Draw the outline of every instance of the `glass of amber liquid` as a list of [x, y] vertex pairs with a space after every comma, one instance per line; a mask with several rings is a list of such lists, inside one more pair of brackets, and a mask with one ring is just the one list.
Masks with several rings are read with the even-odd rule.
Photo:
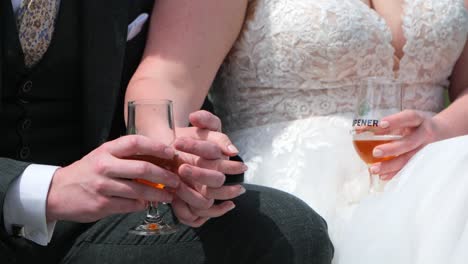
[[[373, 152], [374, 148], [380, 145], [388, 143], [402, 138], [401, 132], [397, 130], [382, 129], [379, 125], [382, 118], [397, 113], [401, 111], [402, 93], [400, 84], [394, 80], [383, 78], [367, 78], [362, 81], [357, 89], [357, 102], [352, 127], [353, 144], [360, 157], [370, 168], [373, 164], [393, 159], [395, 156], [390, 156], [377, 158], [373, 156]], [[370, 187], [369, 190], [371, 193], [382, 192], [385, 183], [380, 179], [379, 175], [372, 174], [369, 168]]]
[[[139, 100], [137, 101], [132, 101], [128, 103], [127, 134], [137, 134], [153, 138], [164, 144], [169, 145], [173, 143], [175, 136], [173, 109], [172, 101], [168, 100]], [[161, 216], [158, 210], [160, 203], [155, 204], [152, 202], [148, 202], [145, 218], [142, 223], [129, 231], [131, 234], [147, 236], [154, 235], [161, 235], [170, 234], [176, 232], [177, 226], [173, 224], [166, 223]], [[152, 163], [158, 166], [171, 171], [177, 171], [177, 160], [169, 160], [147, 155], [132, 155], [129, 159], [141, 160]], [[166, 187], [163, 184], [151, 182], [141, 179], [136, 179], [137, 182], [159, 189], [163, 189]]]

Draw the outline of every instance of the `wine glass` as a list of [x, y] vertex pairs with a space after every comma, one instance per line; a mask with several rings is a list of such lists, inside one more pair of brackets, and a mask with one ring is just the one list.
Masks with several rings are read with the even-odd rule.
[[[128, 103], [128, 117], [127, 134], [137, 134], [153, 138], [164, 144], [168, 145], [172, 144], [175, 138], [175, 134], [172, 101], [168, 100], [137, 100]], [[166, 223], [160, 215], [158, 209], [160, 203], [155, 204], [149, 201], [147, 205], [146, 215], [142, 223], [129, 231], [132, 234], [145, 236], [170, 234], [177, 231], [176, 225]], [[168, 170], [177, 171], [177, 162], [175, 159], [171, 160], [164, 159], [148, 155], [133, 155], [128, 159], [133, 159], [146, 161]], [[137, 182], [159, 189], [163, 189], [166, 187], [163, 184], [150, 182], [142, 179], [136, 179]]]
[[373, 156], [373, 149], [377, 146], [401, 139], [402, 137], [401, 131], [384, 129], [379, 127], [380, 122], [383, 117], [400, 112], [401, 110], [401, 85], [397, 82], [393, 80], [384, 78], [373, 77], [362, 80], [358, 88], [357, 102], [352, 125], [353, 144], [361, 159], [367, 164], [369, 173], [370, 183], [369, 191], [372, 193], [382, 192], [385, 183], [380, 180], [379, 175], [373, 175], [369, 168], [376, 163], [393, 159], [396, 156], [390, 156], [378, 158]]

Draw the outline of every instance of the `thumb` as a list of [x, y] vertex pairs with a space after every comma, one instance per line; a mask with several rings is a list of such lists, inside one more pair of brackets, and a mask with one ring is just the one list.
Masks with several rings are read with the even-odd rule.
[[222, 128], [222, 124], [220, 119], [216, 116], [213, 114], [209, 112], [204, 110], [200, 110], [190, 114], [189, 116], [189, 120], [192, 125], [199, 128], [206, 129], [213, 131], [217, 131], [220, 132]]

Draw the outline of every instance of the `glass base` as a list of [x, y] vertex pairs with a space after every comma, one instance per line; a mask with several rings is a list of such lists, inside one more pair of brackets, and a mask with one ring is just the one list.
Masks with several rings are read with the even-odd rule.
[[178, 229], [178, 227], [174, 225], [170, 225], [162, 223], [152, 223], [146, 222], [138, 226], [133, 229], [129, 230], [129, 233], [135, 235], [145, 236], [160, 235], [166, 235], [175, 233]]

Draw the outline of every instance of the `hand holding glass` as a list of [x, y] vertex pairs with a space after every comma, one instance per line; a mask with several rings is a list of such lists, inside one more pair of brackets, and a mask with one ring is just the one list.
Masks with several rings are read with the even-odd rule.
[[369, 167], [370, 187], [370, 192], [380, 192], [383, 188], [383, 184], [378, 175], [373, 175], [370, 170], [371, 165], [379, 162], [391, 160], [395, 156], [379, 157], [374, 157], [373, 152], [375, 147], [397, 140], [401, 139], [400, 131], [393, 131], [381, 127], [380, 122], [383, 117], [400, 112], [401, 110], [401, 88], [400, 84], [394, 81], [382, 78], [370, 78], [363, 80], [358, 90], [358, 94], [357, 103], [352, 126], [353, 142], [355, 148], [360, 157]]
[[[169, 145], [173, 143], [175, 136], [172, 102], [168, 100], [141, 100], [139, 101], [133, 101], [128, 103], [128, 117], [127, 134], [137, 134], [153, 138], [164, 144]], [[173, 233], [177, 230], [177, 226], [165, 223], [159, 213], [157, 204], [156, 207], [152, 202], [148, 202], [146, 217], [142, 223], [128, 232], [138, 235], [160, 235]], [[147, 155], [133, 155], [128, 159], [134, 159], [146, 161], [168, 170], [175, 171], [178, 165], [176, 160], [167, 160]], [[159, 189], [163, 189], [166, 187], [163, 184], [150, 182], [142, 179], [136, 179], [136, 181], [153, 187]]]

